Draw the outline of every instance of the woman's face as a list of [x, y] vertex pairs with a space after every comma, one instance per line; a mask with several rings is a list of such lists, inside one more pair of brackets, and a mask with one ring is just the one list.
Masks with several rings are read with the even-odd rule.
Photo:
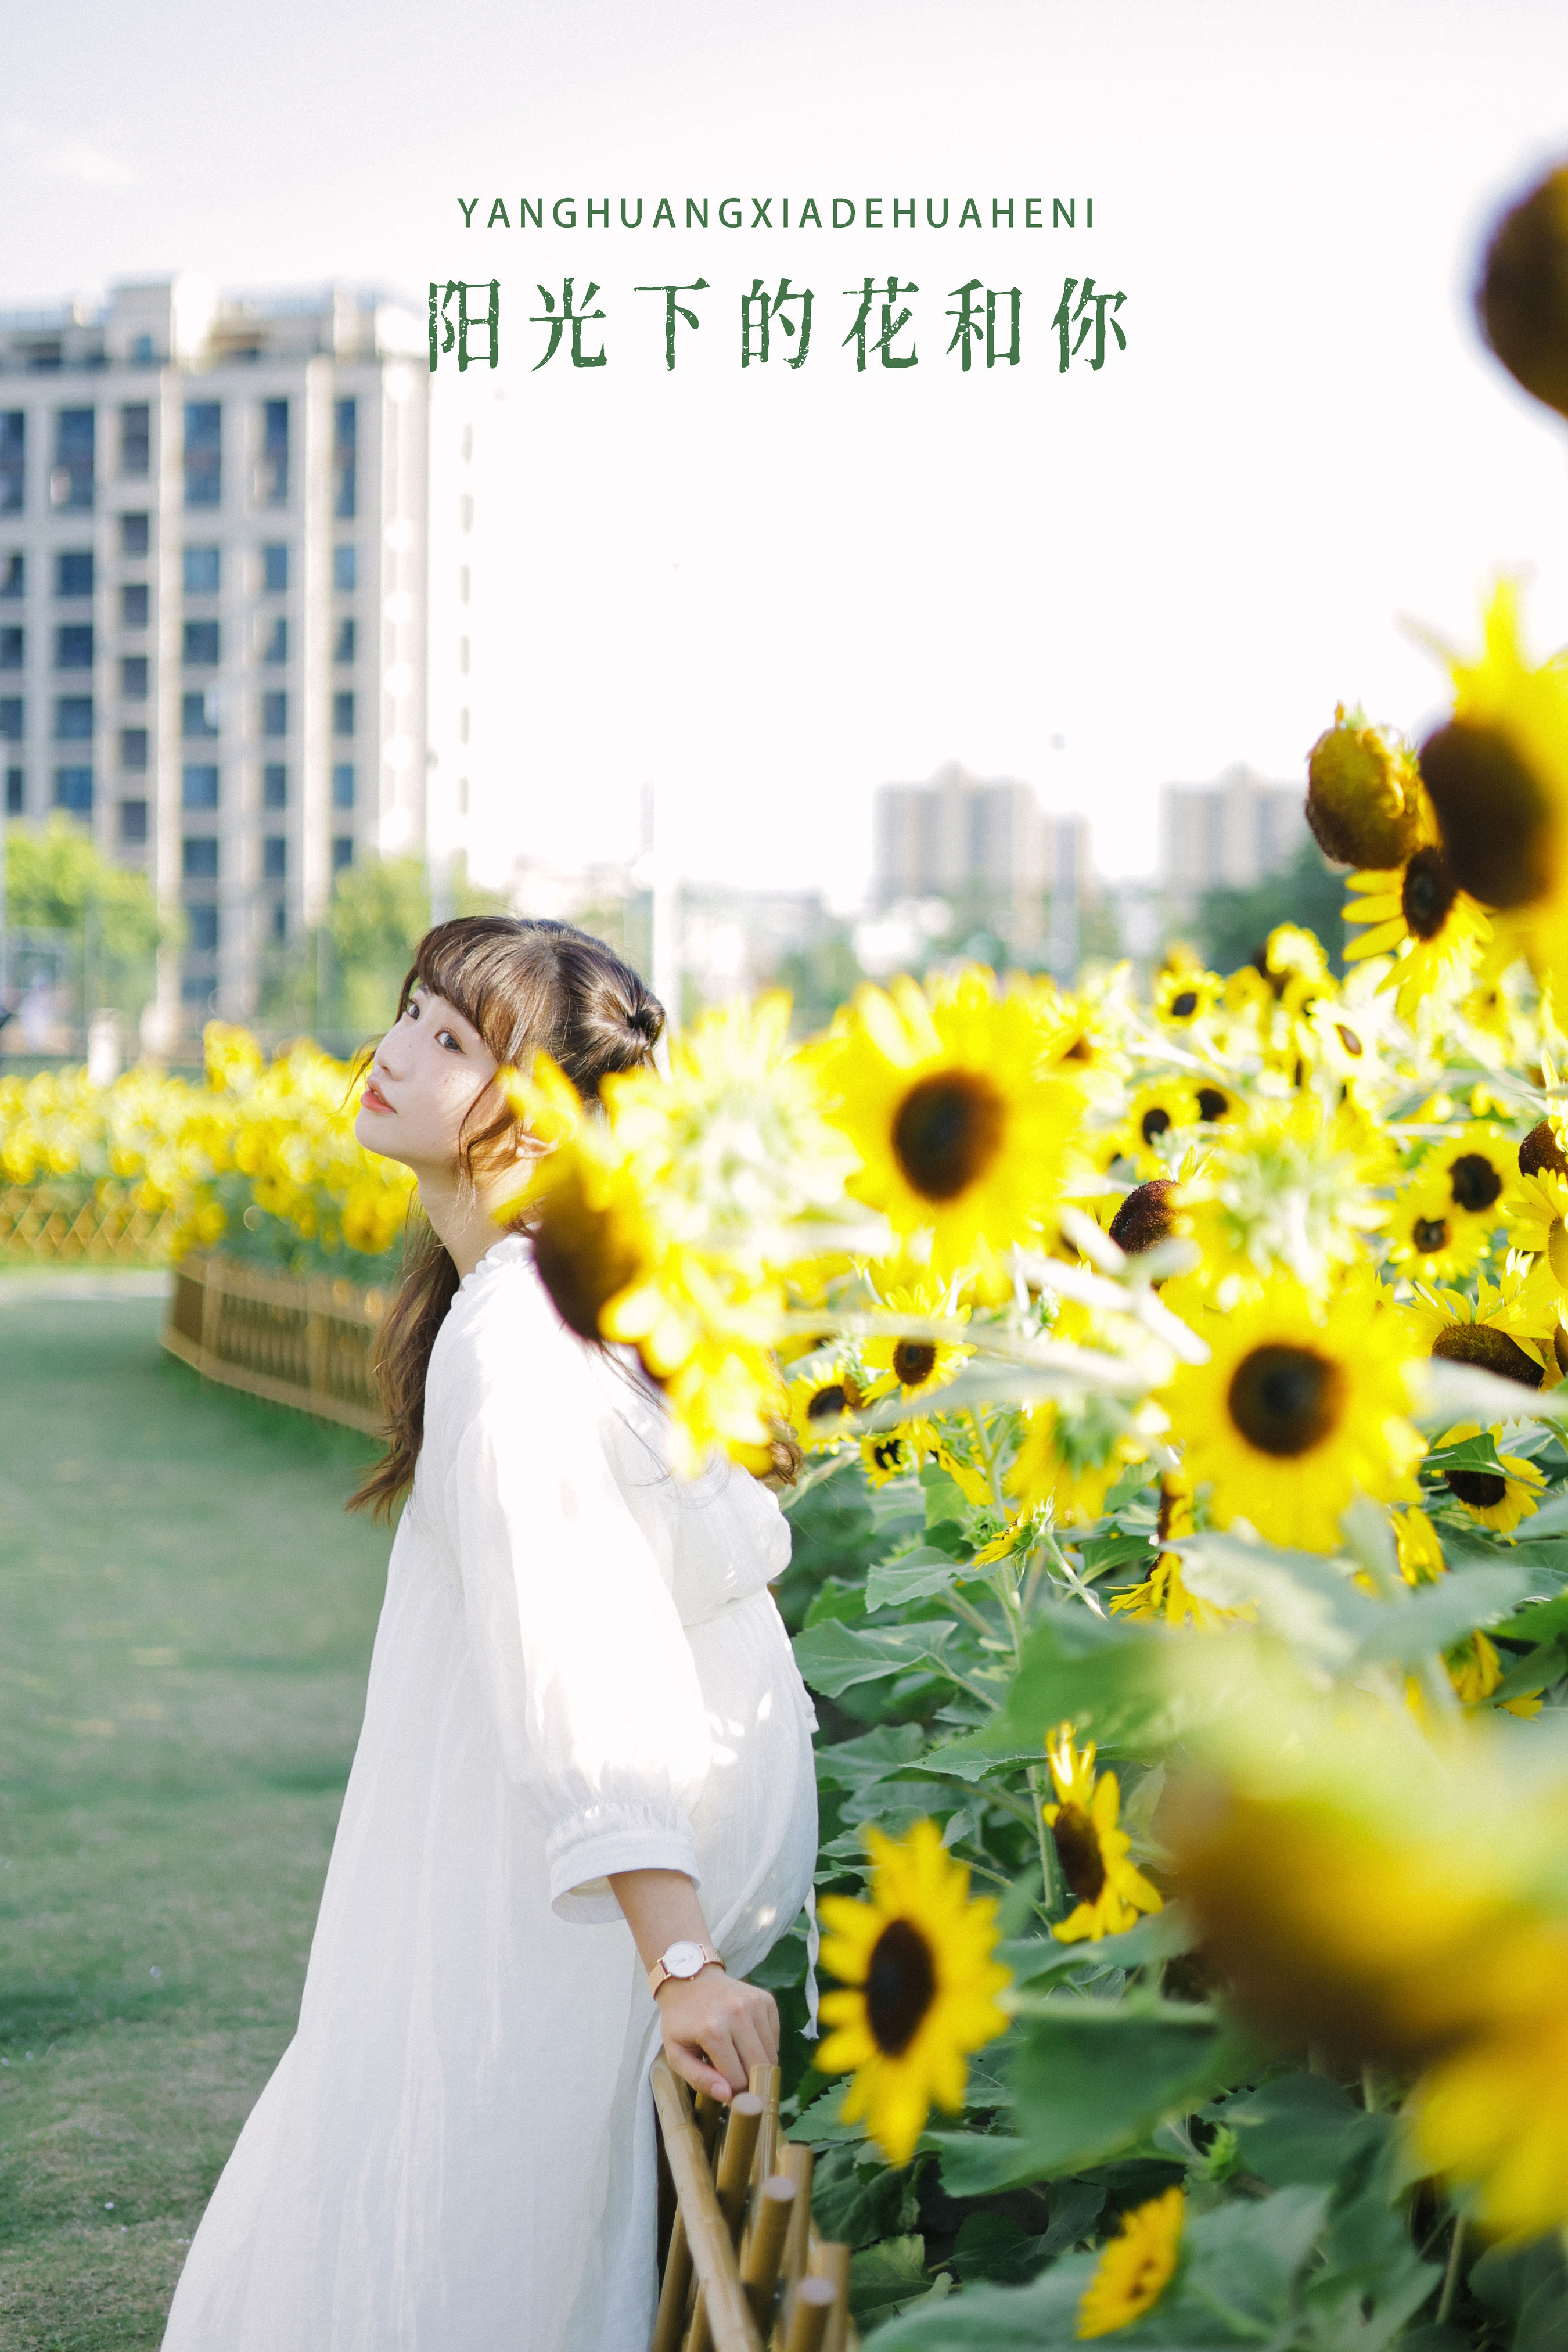
[[416, 985], [400, 1017], [375, 1052], [354, 1121], [354, 1136], [367, 1149], [421, 1171], [451, 1171], [457, 1165], [460, 1135], [469, 1110], [498, 1068], [497, 1059], [467, 1017], [420, 982]]

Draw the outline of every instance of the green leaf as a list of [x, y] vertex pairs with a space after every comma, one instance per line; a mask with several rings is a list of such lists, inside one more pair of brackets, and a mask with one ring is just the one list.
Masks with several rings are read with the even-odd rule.
[[1168, 1909], [1138, 1921], [1131, 1928], [1094, 1942], [1067, 1944], [1051, 1937], [1029, 1937], [1005, 1940], [997, 1946], [995, 1958], [1011, 1969], [1016, 1983], [1030, 1983], [1047, 1977], [1090, 1969], [1099, 1972], [1111, 1969], [1129, 1970], [1191, 1950], [1196, 1932], [1178, 1909]]
[[819, 1624], [833, 1622], [861, 1622], [866, 1617], [865, 1585], [858, 1580], [848, 1580], [829, 1575], [818, 1589], [805, 1613], [805, 1629], [810, 1630]]
[[954, 1621], [933, 1622], [859, 1632], [835, 1621], [810, 1627], [795, 1638], [794, 1648], [798, 1667], [807, 1685], [830, 1698], [855, 1685], [926, 1665], [946, 1672], [942, 1650], [958, 1629]]
[[789, 2127], [786, 2136], [792, 2140], [814, 2147], [866, 2139], [867, 2136], [864, 2121], [847, 2125], [842, 2118], [842, 2110], [850, 2084], [847, 2077], [814, 2100]]
[[1496, 1626], [1530, 1591], [1534, 1579], [1531, 1569], [1499, 1559], [1494, 1565], [1455, 1570], [1411, 1593], [1409, 1598], [1379, 1607], [1379, 1621], [1360, 1639], [1352, 1664], [1352, 1671], [1370, 1664], [1408, 1663], [1430, 1652], [1445, 1650], [1474, 1628]]
[[1271, 2187], [1324, 2187], [1337, 2184], [1383, 2147], [1394, 2127], [1391, 2117], [1368, 2114], [1336, 2084], [1312, 2074], [1293, 2073], [1279, 2078], [1240, 2097], [1217, 2104], [1206, 2112], [1237, 2133], [1242, 2164]]
[[1131, 2000], [1118, 2004], [1067, 1999], [1050, 2001], [1027, 2018], [1021, 2049], [1011, 2071], [1016, 2133], [987, 2136], [926, 2133], [921, 2143], [942, 2156], [943, 2186], [951, 2196], [982, 2195], [1084, 2169], [1136, 2144], [1167, 2114], [1192, 2112], [1223, 2085], [1244, 2078], [1258, 2063], [1256, 2049], [1199, 2011], [1189, 2016], [1170, 2003], [1142, 2009]]
[[1549, 1599], [1531, 1601], [1514, 1614], [1498, 1623], [1494, 1630], [1506, 1638], [1540, 1643], [1568, 1637], [1568, 1591]]
[[1137, 1753], [1156, 1752], [1184, 1729], [1198, 1703], [1184, 1696], [1173, 1672], [1175, 1639], [1162, 1627], [1101, 1617], [1079, 1603], [1051, 1608], [1026, 1638], [1016, 1679], [995, 1723], [976, 1736], [932, 1753], [931, 1764], [971, 1778], [964, 1766], [988, 1749], [994, 1761], [1019, 1759], [1041, 1762], [1046, 1739], [1057, 1725], [1068, 1720], [1105, 1747]]
[[942, 1552], [928, 1546], [921, 1546], [871, 1568], [865, 1588], [865, 1607], [868, 1613], [943, 1592], [964, 1573], [962, 1565]]
[[1484, 1432], [1450, 1445], [1432, 1447], [1420, 1465], [1424, 1472], [1444, 1477], [1454, 1472], [1501, 1474], [1495, 1441], [1489, 1432]]
[[903, 1726], [880, 1726], [867, 1735], [816, 1749], [816, 1778], [819, 1788], [835, 1788], [858, 1792], [901, 1770], [921, 1756], [925, 1738], [918, 1725]]
[[[853, 2256], [850, 2266], [850, 2307], [857, 2321], [865, 2325], [880, 2316], [898, 2313], [912, 2302], [929, 2299], [934, 2284], [925, 2270], [923, 2236], [915, 2234], [889, 2239]], [[951, 2292], [951, 2282], [945, 2283], [942, 2293]]]
[[821, 2239], [859, 2250], [910, 2228], [918, 2218], [918, 2199], [909, 2172], [889, 2168], [879, 2157], [867, 2163], [868, 2147], [846, 2146], [830, 2148], [816, 2167], [812, 2191], [813, 2220]]

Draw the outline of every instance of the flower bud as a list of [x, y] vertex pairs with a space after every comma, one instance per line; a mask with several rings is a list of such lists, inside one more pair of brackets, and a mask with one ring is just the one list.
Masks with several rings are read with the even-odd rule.
[[1381, 730], [1366, 723], [1358, 709], [1348, 716], [1341, 704], [1333, 726], [1321, 736], [1309, 753], [1306, 818], [1321, 850], [1331, 860], [1363, 868], [1384, 870], [1402, 865], [1420, 841], [1421, 823], [1418, 773], [1408, 751]]
[[1483, 333], [1492, 351], [1527, 393], [1568, 417], [1568, 165], [1556, 170], [1502, 217], [1488, 250], [1475, 301]]

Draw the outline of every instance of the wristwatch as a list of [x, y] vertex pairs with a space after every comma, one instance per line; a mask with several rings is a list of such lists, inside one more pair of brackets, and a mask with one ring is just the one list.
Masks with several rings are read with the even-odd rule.
[[725, 1964], [721, 1955], [711, 1944], [682, 1939], [671, 1944], [647, 1974], [650, 1990], [656, 1995], [663, 1984], [671, 1978], [686, 1980], [693, 1979], [706, 1967], [716, 1966], [723, 1970]]

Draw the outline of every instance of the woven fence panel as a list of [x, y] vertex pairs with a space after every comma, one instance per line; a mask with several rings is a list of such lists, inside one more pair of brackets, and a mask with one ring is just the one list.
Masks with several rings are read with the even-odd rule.
[[150, 1211], [139, 1206], [130, 1193], [109, 1189], [81, 1201], [64, 1199], [46, 1187], [10, 1186], [0, 1190], [0, 1260], [37, 1264], [128, 1265], [168, 1265], [178, 1222], [174, 1210], [167, 1205]]
[[164, 1347], [208, 1378], [254, 1395], [376, 1434], [384, 1426], [374, 1378], [374, 1349], [384, 1302], [380, 1294], [341, 1279], [301, 1280], [268, 1273], [215, 1253], [191, 1252], [177, 1265], [163, 1336]]

